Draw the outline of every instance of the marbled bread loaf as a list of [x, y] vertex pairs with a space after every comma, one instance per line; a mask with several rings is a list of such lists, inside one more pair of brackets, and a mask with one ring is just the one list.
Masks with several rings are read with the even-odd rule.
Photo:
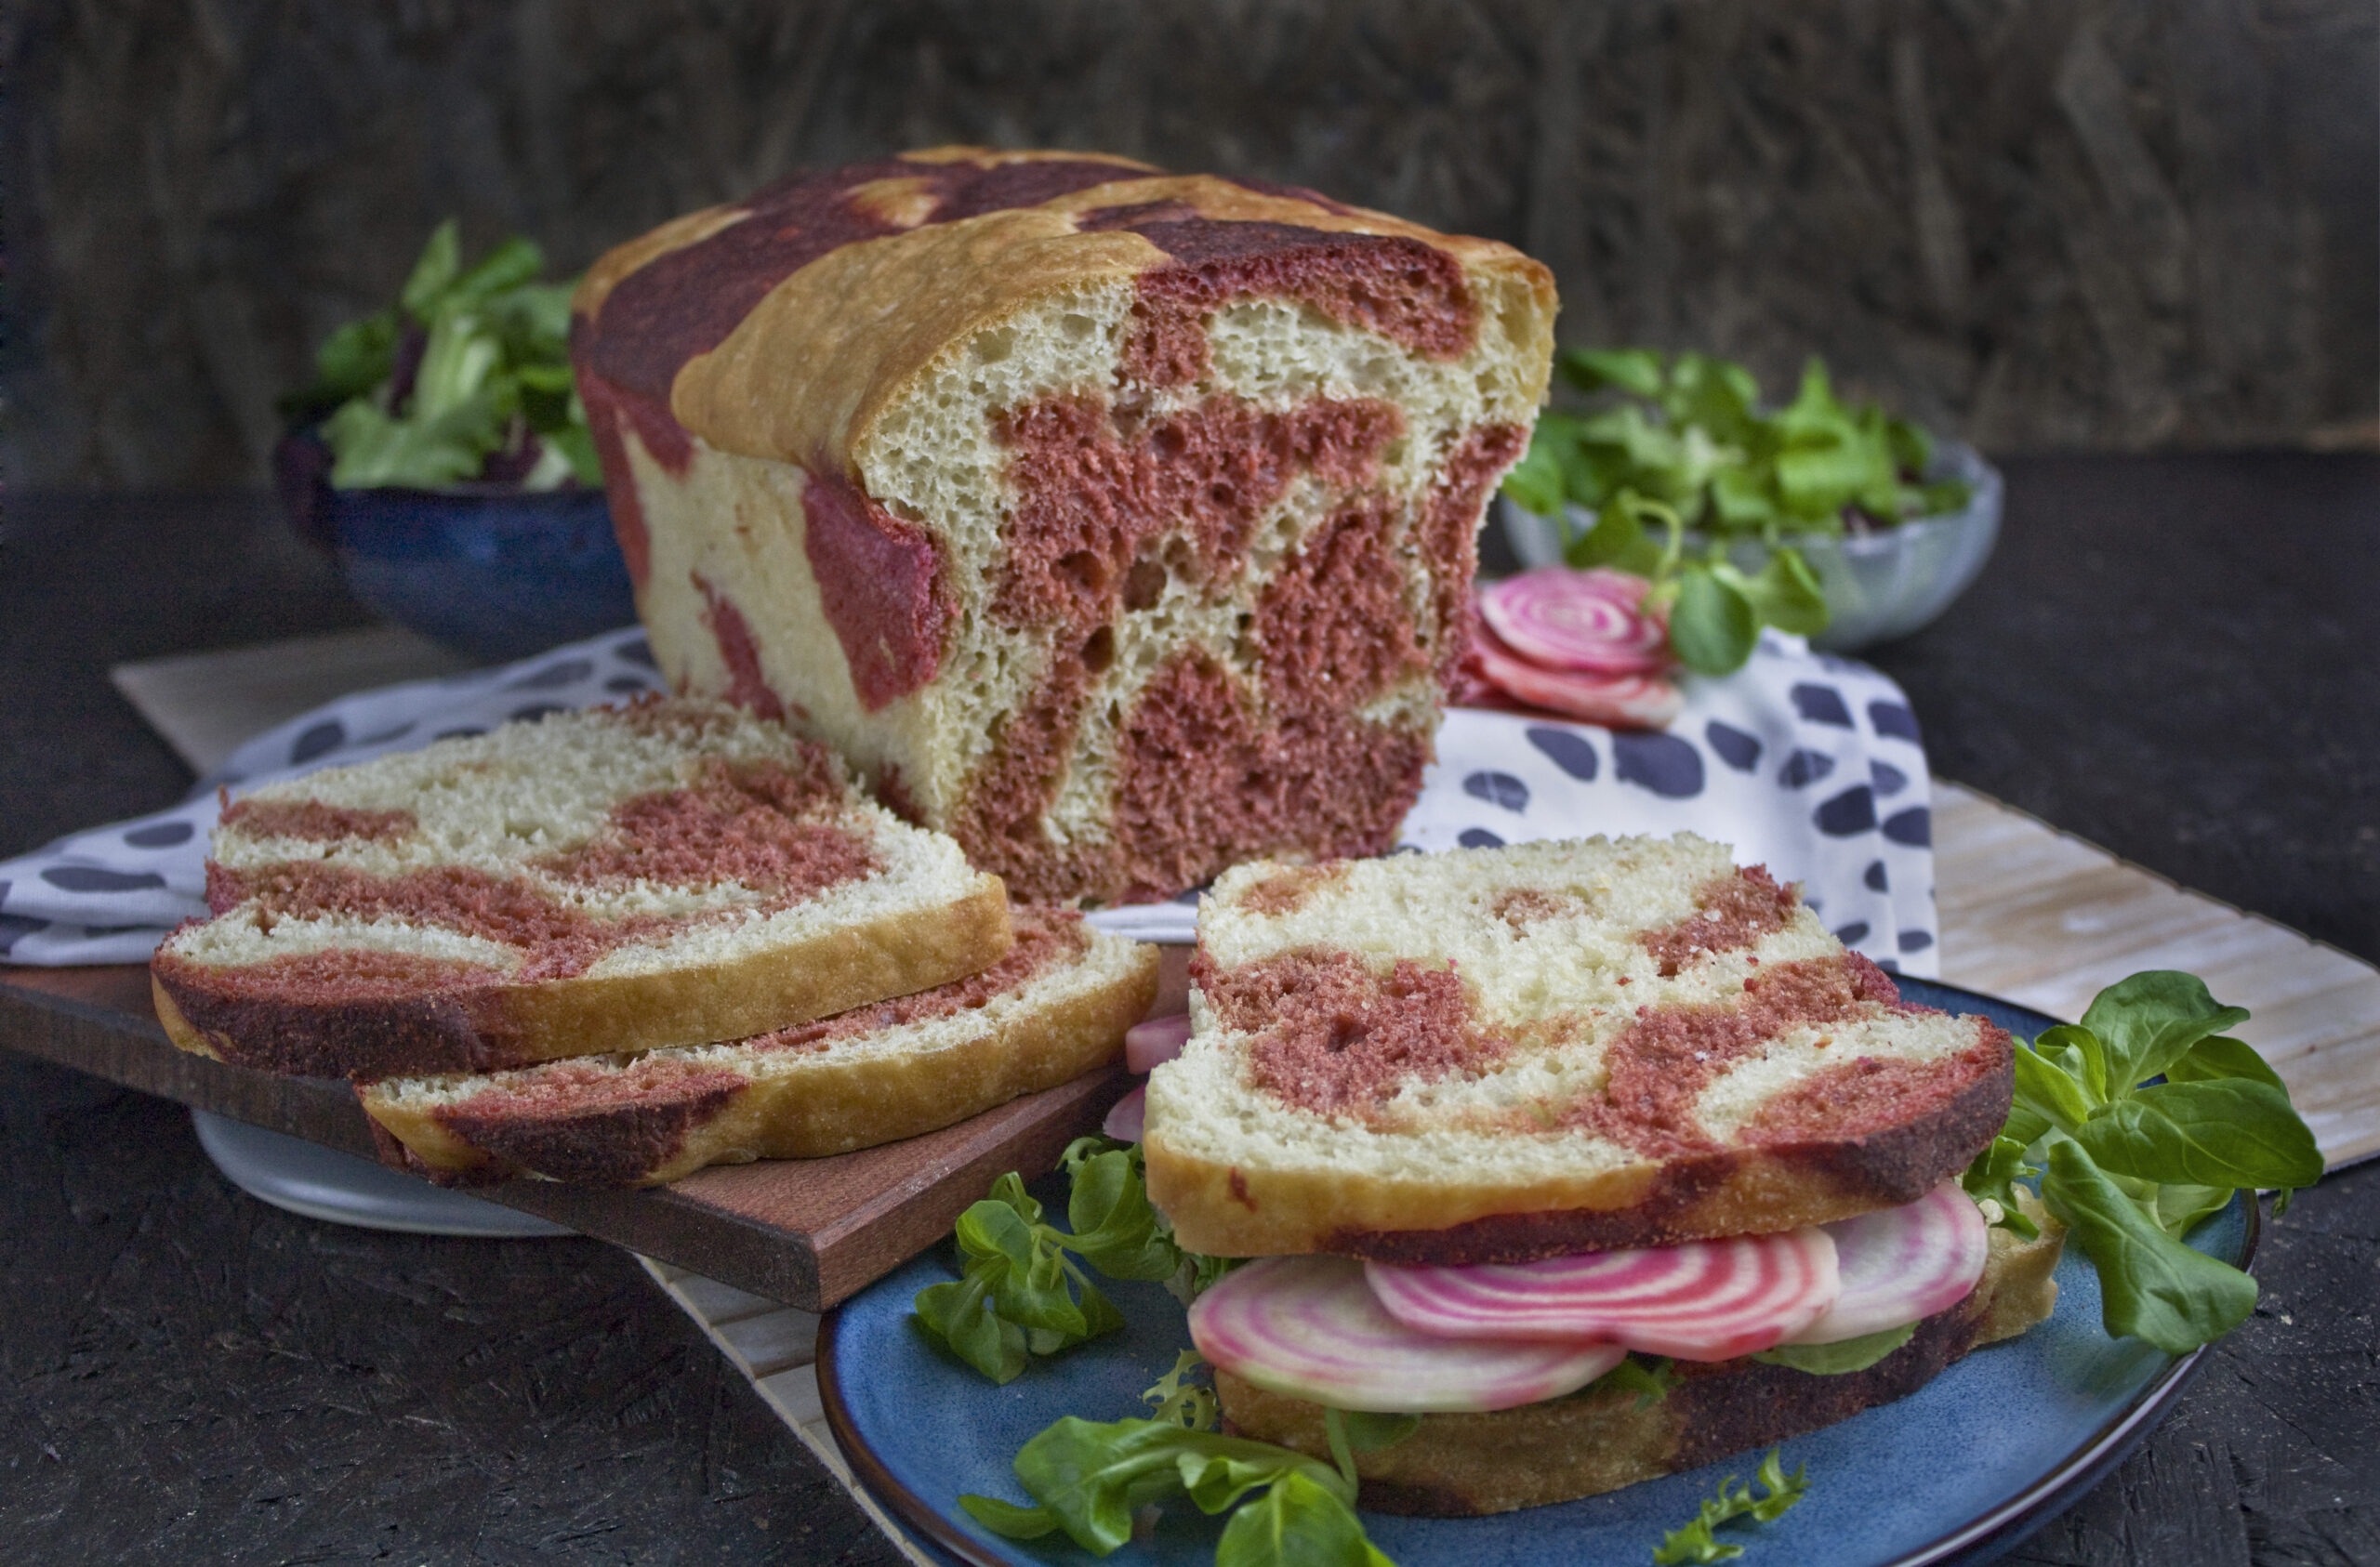
[[999, 880], [972, 869], [949, 838], [907, 825], [858, 796], [825, 749], [721, 703], [649, 700], [629, 706], [557, 714], [255, 790], [228, 804], [212, 844], [207, 880], [213, 917], [179, 928], [159, 948], [152, 967], [159, 1017], [180, 1047], [262, 1070], [368, 1079], [399, 1073], [469, 1070], [747, 1036], [962, 978], [998, 960], [1012, 939]]
[[732, 698], [833, 744], [896, 810], [951, 835], [1020, 897], [1047, 902], [1163, 898], [1254, 854], [1301, 858], [1384, 850], [1418, 789], [1471, 586], [1482, 506], [1522, 451], [1548, 377], [1554, 299], [1549, 272], [1503, 244], [1448, 236], [1297, 190], [1163, 172], [1106, 156], [945, 148], [786, 178], [746, 202], [683, 217], [601, 258], [576, 295], [573, 350], [641, 611], [664, 670], [681, 690]]
[[[1599, 1494], [1765, 1447], [1914, 1393], [1952, 1363], [1976, 1349], [2019, 1334], [2051, 1315], [2058, 1291], [2052, 1276], [2062, 1246], [2062, 1231], [2030, 1200], [2027, 1212], [2043, 1228], [2040, 1239], [2026, 1243], [2005, 1229], [1993, 1229], [1983, 1276], [1966, 1298], [1919, 1323], [1910, 1341], [1865, 1370], [1824, 1376], [1744, 1359], [1712, 1363], [1673, 1362], [1678, 1381], [1657, 1402], [1632, 1389], [1589, 1389], [1566, 1397], [1487, 1414], [1425, 1415], [1410, 1437], [1384, 1450], [1356, 1455], [1363, 1508], [1378, 1511], [1448, 1517], [1496, 1513]], [[1266, 1391], [1220, 1370], [1214, 1379], [1224, 1420], [1239, 1434], [1294, 1447], [1329, 1461], [1324, 1410], [1318, 1404]]]
[[384, 1132], [387, 1161], [453, 1185], [523, 1175], [623, 1186], [665, 1183], [707, 1165], [833, 1154], [936, 1130], [1020, 1096], [1066, 1082], [1119, 1057], [1125, 1032], [1144, 1017], [1157, 994], [1157, 949], [1091, 930], [1074, 913], [1021, 907], [1012, 911], [1015, 944], [983, 972], [922, 992], [741, 1041], [564, 1060], [505, 1072], [384, 1079], [358, 1089], [364, 1109]]
[[2010, 1038], [1991, 1022], [1902, 1005], [1889, 977], [1843, 945], [1761, 868], [1737, 869], [1724, 846], [1681, 836], [1559, 841], [1306, 866], [1243, 865], [1224, 875], [1202, 902], [1187, 1047], [1151, 1074], [1144, 1130], [1149, 1192], [1188, 1249], [1224, 1256], [1333, 1252], [1403, 1262], [1464, 1264], [1783, 1230], [1912, 1201], [1964, 1168], [2003, 1123], [2012, 1090]]

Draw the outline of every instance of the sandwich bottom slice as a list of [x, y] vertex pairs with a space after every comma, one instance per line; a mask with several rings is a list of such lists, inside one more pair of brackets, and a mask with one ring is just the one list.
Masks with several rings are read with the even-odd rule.
[[[1743, 1358], [1713, 1363], [1672, 1362], [1675, 1383], [1659, 1398], [1598, 1382], [1570, 1395], [1495, 1412], [1424, 1415], [1409, 1437], [1383, 1450], [1357, 1455], [1361, 1506], [1375, 1511], [1440, 1517], [1486, 1515], [1593, 1495], [1781, 1442], [1911, 1394], [1971, 1350], [2020, 1334], [2049, 1316], [2057, 1296], [2054, 1274], [2063, 1233], [2035, 1202], [2022, 1204], [2043, 1232], [2032, 1242], [1995, 1227], [1981, 1279], [1968, 1297], [1922, 1321], [1907, 1343], [1865, 1370], [1825, 1376]], [[1214, 1383], [1228, 1430], [1331, 1460], [1322, 1405], [1262, 1389], [1220, 1370]]]
[[513, 1070], [389, 1078], [357, 1087], [385, 1161], [450, 1186], [521, 1177], [615, 1185], [662, 1184], [712, 1164], [830, 1155], [936, 1130], [1023, 1095], [1063, 1084], [1118, 1058], [1124, 1034], [1153, 1004], [1157, 982], [1157, 949], [1093, 930], [1073, 913], [1020, 907], [1011, 913], [1015, 940], [1007, 955], [984, 971], [923, 992], [753, 1037], [712, 1045], [579, 1058]]

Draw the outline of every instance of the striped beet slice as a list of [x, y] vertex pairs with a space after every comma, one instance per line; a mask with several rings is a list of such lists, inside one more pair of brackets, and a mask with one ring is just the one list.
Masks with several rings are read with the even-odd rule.
[[1125, 1057], [1128, 1070], [1136, 1073], [1147, 1073], [1156, 1066], [1179, 1055], [1186, 1044], [1192, 1032], [1191, 1021], [1185, 1012], [1143, 1021], [1130, 1029], [1125, 1037]]
[[1836, 1244], [1842, 1290], [1832, 1306], [1813, 1323], [1785, 1341], [1803, 1344], [1834, 1343], [1922, 1320], [1965, 1298], [1980, 1278], [1988, 1256], [1988, 1228], [1978, 1208], [1954, 1179], [1914, 1203], [1825, 1225]]
[[1522, 1264], [1418, 1269], [1367, 1263], [1367, 1281], [1389, 1315], [1419, 1331], [1458, 1338], [1552, 1339], [1607, 1338], [1624, 1347], [1691, 1361], [1721, 1361], [1771, 1348], [1809, 1325], [1831, 1305], [1840, 1290], [1834, 1242], [1822, 1229], [1805, 1230], [1663, 1247], [1582, 1254]]
[[1350, 1259], [1311, 1255], [1261, 1259], [1231, 1273], [1199, 1296], [1189, 1310], [1189, 1328], [1197, 1351], [1213, 1364], [1265, 1389], [1342, 1409], [1388, 1413], [1484, 1412], [1517, 1406], [1569, 1393], [1604, 1375], [1624, 1358], [1624, 1349], [1612, 1343], [1453, 1339], [1418, 1332], [1388, 1316], [1367, 1286], [1363, 1266]]

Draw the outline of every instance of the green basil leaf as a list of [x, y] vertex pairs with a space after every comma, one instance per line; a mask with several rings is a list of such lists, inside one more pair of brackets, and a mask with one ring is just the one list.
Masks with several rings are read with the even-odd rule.
[[1027, 1359], [1027, 1335], [1022, 1327], [998, 1316], [992, 1308], [990, 1270], [1005, 1270], [1006, 1265], [995, 1259], [985, 1269], [971, 1269], [963, 1280], [927, 1286], [912, 1300], [916, 1322], [967, 1363], [1001, 1385], [1022, 1373]]
[[416, 320], [428, 324], [432, 309], [444, 294], [459, 270], [460, 247], [458, 220], [450, 217], [434, 230], [403, 287], [399, 299], [403, 309]]
[[2312, 1136], [2281, 1090], [2248, 1077], [2227, 1078], [2149, 1086], [2100, 1110], [2074, 1136], [2104, 1171], [2147, 1180], [2257, 1190], [2309, 1186], [2321, 1178], [2324, 1162]]
[[1344, 1500], [1303, 1473], [1291, 1473], [1276, 1481], [1263, 1497], [1236, 1512], [1225, 1527], [1216, 1552], [1216, 1567], [1395, 1567], [1389, 1559], [1368, 1541], [1355, 1514]]
[[2036, 1113], [2058, 1129], [2071, 1134], [2087, 1120], [2093, 1106], [2082, 1085], [2060, 1066], [2020, 1043], [2013, 1049], [2016, 1103]]
[[402, 328], [396, 310], [390, 309], [341, 325], [323, 343], [316, 355], [318, 385], [308, 393], [309, 401], [336, 404], [368, 392], [390, 377]]
[[1606, 504], [1597, 515], [1593, 527], [1572, 539], [1565, 550], [1565, 560], [1569, 565], [1582, 569], [1619, 564], [1647, 543], [1642, 523], [1628, 507]]
[[2199, 1252], [2172, 1236], [2114, 1182], [2078, 1143], [2060, 1140], [2051, 1148], [2043, 1195], [2092, 1260], [2102, 1283], [2104, 1325], [2111, 1335], [2135, 1337], [2172, 1354], [2185, 1353], [2223, 1336], [2249, 1317], [2256, 1298], [2256, 1284], [2249, 1275]]
[[2082, 1017], [2082, 1022], [2106, 1045], [2112, 1094], [2120, 1095], [2143, 1081], [2164, 1073], [2204, 1038], [2226, 1032], [2250, 1017], [2244, 1009], [2218, 1005], [2197, 976], [2178, 971], [2153, 970], [2135, 973], [2099, 993]]
[[1591, 350], [1572, 349], [1561, 353], [1560, 363], [1564, 377], [1581, 392], [1593, 392], [1612, 387], [1648, 401], [1659, 398], [1662, 388], [1662, 360], [1659, 352], [1644, 349]]
[[1066, 1244], [1104, 1275], [1114, 1279], [1153, 1281], [1168, 1278], [1180, 1267], [1180, 1251], [1159, 1230], [1155, 1210], [1147, 1197], [1137, 1150], [1117, 1150], [1083, 1161], [1075, 1171], [1069, 1205], [1069, 1223], [1074, 1232]]
[[2020, 1148], [2030, 1149], [2051, 1129], [2051, 1124], [2045, 1115], [2019, 1104], [2012, 1104], [2011, 1112], [2001, 1135], [2016, 1142]]
[[2081, 1082], [2089, 1103], [2095, 1107], [2110, 1098], [2109, 1075], [2105, 1049], [2099, 1038], [2087, 1029], [2070, 1025], [2057, 1025], [2043, 1033], [2031, 1045], [2035, 1052]]
[[1062, 1524], [1056, 1514], [1045, 1507], [1022, 1508], [997, 1498], [971, 1494], [961, 1494], [959, 1498], [959, 1506], [978, 1521], [995, 1533], [1012, 1539], [1033, 1539], [1041, 1537], [1059, 1529]]
[[2238, 1038], [2216, 1034], [2201, 1039], [2186, 1054], [2166, 1067], [2167, 1080], [2176, 1083], [2237, 1078], [2261, 1082], [2287, 1095], [2286, 1085], [2257, 1051]]
[[1102, 1425], [1067, 1416], [1026, 1442], [1012, 1465], [1026, 1492], [1056, 1516], [1071, 1539], [1103, 1556], [1129, 1539], [1133, 1510], [1198, 1486], [1218, 1511], [1267, 1475], [1308, 1474], [1329, 1488], [1339, 1483], [1335, 1472], [1305, 1455], [1275, 1445], [1145, 1419], [1126, 1419]]
[[1750, 1356], [1753, 1360], [1819, 1376], [1843, 1375], [1864, 1370], [1888, 1357], [1910, 1340], [1918, 1324], [1911, 1323], [1853, 1338], [1824, 1345], [1779, 1345]]
[[2175, 1237], [2184, 1237], [2198, 1222], [2229, 1205], [2237, 1189], [2226, 1186], [2208, 1186], [2171, 1183], [2158, 1186], [2154, 1201], [2155, 1216], [2161, 1227]]
[[1665, 1400], [1679, 1379], [1667, 1357], [1642, 1356], [1633, 1351], [1611, 1370], [1589, 1385], [1579, 1396], [1587, 1396], [1606, 1391], [1624, 1391], [1635, 1394], [1633, 1408], [1640, 1410]]
[[545, 266], [542, 251], [534, 241], [516, 235], [504, 240], [473, 267], [460, 272], [444, 291], [439, 304], [474, 306], [495, 296], [533, 282]]
[[1963, 1186], [1971, 1197], [1994, 1203], [2002, 1213], [1996, 1223], [2028, 1241], [2038, 1239], [2039, 1227], [2022, 1212], [2017, 1201], [2016, 1183], [2026, 1177], [2039, 1172], [2023, 1161], [2030, 1139], [2022, 1141], [2004, 1131], [1977, 1156], [1962, 1178]]
[[1543, 438], [1542, 422], [1526, 455], [1503, 479], [1501, 493], [1523, 508], [1544, 517], [1561, 518], [1567, 493], [1560, 456]]
[[1753, 607], [1741, 591], [1719, 579], [1707, 568], [1690, 565], [1683, 570], [1678, 599], [1671, 612], [1670, 638], [1673, 651], [1688, 668], [1709, 675], [1725, 675], [1744, 665], [1756, 643], [1759, 621]]
[[365, 398], [355, 398], [336, 410], [321, 430], [335, 457], [329, 481], [337, 489], [433, 488], [476, 476], [499, 441], [504, 415], [494, 397], [480, 397], [450, 407], [435, 417], [392, 417]]
[[1382, 1451], [1395, 1446], [1412, 1435], [1420, 1427], [1421, 1417], [1417, 1415], [1401, 1415], [1344, 1410], [1342, 1418], [1348, 1443], [1355, 1453], [1361, 1454]]
[[1780, 546], [1774, 549], [1759, 573], [1747, 576], [1724, 564], [1713, 563], [1712, 573], [1743, 593], [1761, 621], [1797, 635], [1814, 635], [1829, 623], [1830, 613], [1819, 581], [1798, 549]]

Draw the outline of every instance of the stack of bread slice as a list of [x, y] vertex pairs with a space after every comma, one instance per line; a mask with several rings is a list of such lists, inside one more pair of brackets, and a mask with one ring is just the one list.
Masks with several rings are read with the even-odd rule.
[[[1904, 1004], [1891, 978], [1832, 938], [1791, 888], [1733, 863], [1726, 848], [1684, 836], [1527, 845], [1302, 866], [1252, 863], [1223, 875], [1202, 904], [1187, 1045], [1150, 1076], [1144, 1131], [1149, 1192], [1188, 1250], [1271, 1259], [1229, 1275], [1193, 1308], [1192, 1326], [1235, 1430], [1327, 1455], [1325, 1407], [1421, 1415], [1417, 1437], [1359, 1457], [1367, 1505], [1393, 1511], [1479, 1514], [1601, 1492], [1779, 1440], [1913, 1391], [1966, 1351], [2046, 1317], [2058, 1241], [1992, 1229], [1955, 1180], [2005, 1121], [2012, 1093], [2011, 1039], [1991, 1021]], [[1799, 1246], [1820, 1258], [1760, 1337], [1673, 1350], [1666, 1397], [1646, 1396], [1648, 1382], [1581, 1384], [1648, 1339], [1577, 1325], [1578, 1270], [1624, 1264], [1724, 1276], [1747, 1241]], [[1855, 1274], [1856, 1225], [1954, 1226], [1950, 1284], [1884, 1276], [1886, 1338], [1817, 1373], [1749, 1356], [1851, 1337], [1816, 1326]], [[1511, 1345], [1463, 1342], [1506, 1336], [1607, 1353], [1549, 1393], [1464, 1389]], [[1568, 1291], [1527, 1323], [1411, 1305], [1417, 1294], [1527, 1302]], [[1694, 1284], [1650, 1314], [1673, 1340], [1712, 1298]], [[1417, 1376], [1457, 1365], [1454, 1396], [1416, 1399]], [[1220, 1323], [1270, 1323], [1257, 1350]]]
[[618, 1183], [666, 1181], [705, 1164], [840, 1152], [933, 1129], [1111, 1060], [1155, 993], [1154, 953], [1090, 930], [1072, 914], [1011, 909], [998, 878], [974, 871], [951, 839], [906, 824], [856, 793], [834, 755], [740, 710], [711, 702], [647, 700], [624, 707], [562, 713], [258, 789], [227, 805], [209, 858], [210, 918], [177, 929], [152, 961], [158, 1016], [180, 1047], [259, 1070], [351, 1079], [394, 1160], [447, 1179], [530, 1175]]

